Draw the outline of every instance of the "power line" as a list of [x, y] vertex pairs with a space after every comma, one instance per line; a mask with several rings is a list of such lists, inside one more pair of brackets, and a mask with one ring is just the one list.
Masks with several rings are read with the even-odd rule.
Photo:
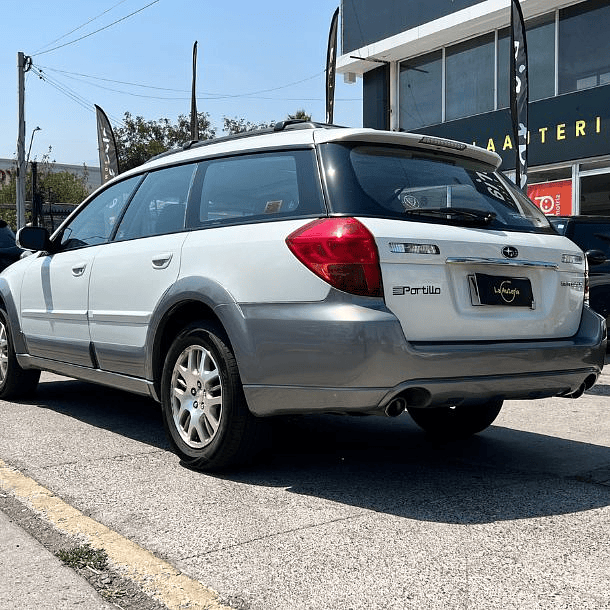
[[[86, 110], [94, 112], [94, 103], [87, 99], [56, 79], [55, 80], [35, 66], [33, 66], [31, 71], [35, 74], [44, 82], [51, 86]], [[113, 123], [120, 125], [124, 124], [122, 120], [116, 117], [109, 115]]]
[[63, 44], [41, 52], [34, 54], [35, 55], [42, 55], [73, 44], [91, 36], [95, 34], [105, 30], [129, 18], [151, 6], [159, 2], [161, 0], [153, 0], [153, 1], [137, 10], [109, 24], [90, 33], [68, 42]]
[[122, 4], [128, 0], [122, 0], [111, 7], [98, 15], [90, 19], [84, 23], [56, 39], [48, 43], [36, 51], [34, 54], [38, 53], [47, 47], [48, 47], [65, 38], [71, 34], [81, 29], [99, 18], [105, 14], [109, 12], [121, 4]]
[[[265, 93], [269, 93], [297, 85], [318, 78], [326, 72], [324, 70], [311, 76], [275, 87], [250, 92], [233, 94], [214, 92], [200, 92], [197, 96], [208, 96], [201, 99], [223, 99], [232, 98], [249, 97]], [[85, 79], [102, 81], [162, 91], [181, 93], [190, 93], [190, 90], [169, 88], [117, 80], [96, 76], [62, 70], [46, 66], [37, 66], [42, 69], [60, 73], [72, 78], [81, 77]], [[186, 98], [162, 97], [155, 99], [184, 99]], [[128, 92], [111, 89], [109, 90], [130, 94]]]
[[[201, 101], [220, 100], [229, 97], [235, 98], [240, 97], [247, 99], [254, 99], [276, 101], [323, 101], [323, 98], [306, 97], [289, 97], [283, 98], [255, 95], [255, 93], [245, 93], [247, 94], [208, 96], [197, 95], [197, 99]], [[149, 99], [172, 101], [182, 101], [189, 100], [191, 97], [183, 96], [159, 96], [140, 94], [104, 86], [96, 83], [86, 83], [98, 88], [120, 94]], [[40, 66], [34, 66], [33, 70], [39, 77], [53, 85], [57, 88], [61, 88], [89, 104], [90, 102], [81, 96], [57, 79], [51, 79], [47, 73], [42, 70]], [[338, 101], [360, 101], [360, 98], [338, 98]], [[67, 78], [78, 79], [66, 72], [65, 74]], [[286, 87], [282, 87], [271, 89], [275, 90]], [[100, 79], [109, 81], [112, 79]], [[165, 90], [171, 91], [173, 90], [165, 88]]]

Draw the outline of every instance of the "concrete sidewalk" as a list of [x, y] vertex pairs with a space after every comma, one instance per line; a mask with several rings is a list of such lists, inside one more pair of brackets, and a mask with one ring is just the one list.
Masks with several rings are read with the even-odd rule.
[[117, 607], [102, 599], [96, 591], [87, 581], [65, 565], [42, 545], [12, 521], [5, 513], [0, 510], [0, 607], [4, 610], [53, 610], [78, 608], [85, 610], [111, 610]]

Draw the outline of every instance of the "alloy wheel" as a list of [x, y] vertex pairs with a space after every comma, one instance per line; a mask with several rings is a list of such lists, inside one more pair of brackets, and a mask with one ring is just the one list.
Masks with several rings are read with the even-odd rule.
[[183, 441], [192, 449], [200, 449], [212, 442], [218, 431], [222, 415], [222, 383], [217, 363], [210, 351], [199, 345], [193, 345], [186, 348], [177, 359], [173, 369], [170, 388], [170, 398], [174, 424]]

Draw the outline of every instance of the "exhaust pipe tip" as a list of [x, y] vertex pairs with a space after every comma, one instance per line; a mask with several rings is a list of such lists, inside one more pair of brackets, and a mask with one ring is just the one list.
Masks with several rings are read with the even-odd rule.
[[386, 416], [391, 417], [398, 417], [406, 410], [407, 404], [405, 399], [401, 397], [397, 397], [392, 400], [387, 406], [384, 411]]
[[576, 399], [583, 395], [583, 394], [587, 388], [585, 383], [583, 383], [577, 390], [572, 393], [568, 395], [569, 398]]

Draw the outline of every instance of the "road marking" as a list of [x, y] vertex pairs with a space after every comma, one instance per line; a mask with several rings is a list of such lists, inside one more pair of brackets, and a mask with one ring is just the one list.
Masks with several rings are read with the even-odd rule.
[[164, 604], [171, 610], [232, 610], [220, 602], [216, 592], [182, 573], [174, 567], [116, 532], [84, 515], [32, 479], [10, 467], [0, 460], [0, 488], [11, 493], [31, 507], [58, 530], [69, 535], [85, 539], [92, 547], [104, 549], [110, 559], [121, 575], [131, 580], [150, 596]]

